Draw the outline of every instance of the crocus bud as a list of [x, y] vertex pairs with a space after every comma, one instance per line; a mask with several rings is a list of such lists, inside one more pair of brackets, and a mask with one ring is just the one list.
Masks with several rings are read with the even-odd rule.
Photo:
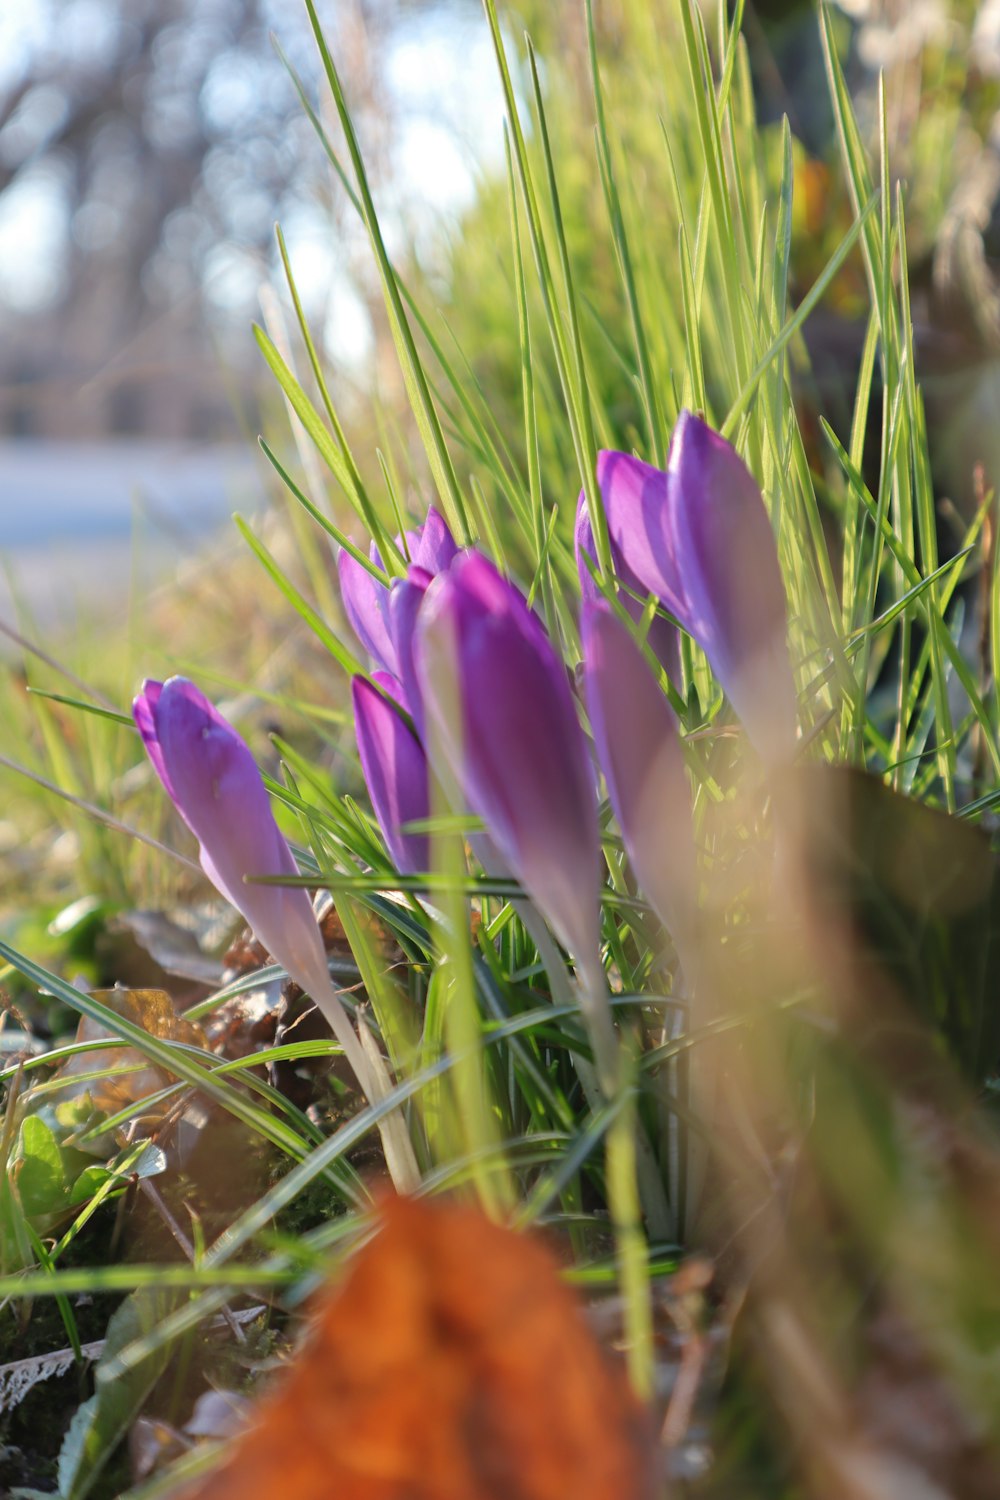
[[[786, 642], [786, 600], [772, 530], [757, 484], [731, 445], [698, 417], [684, 411], [675, 426], [665, 473], [623, 453], [601, 453], [598, 462], [598, 477], [616, 569], [624, 567], [623, 581], [655, 594], [703, 650], [759, 751], [770, 761], [788, 756], [795, 737], [795, 695]], [[578, 549], [593, 550], [578, 508]]]
[[668, 460], [671, 534], [687, 601], [686, 627], [701, 646], [758, 750], [769, 760], [787, 758], [795, 743], [796, 699], [787, 646], [786, 598], [773, 534], [758, 485], [730, 443], [689, 412], [682, 412], [674, 429]]
[[423, 748], [390, 697], [395, 697], [392, 680], [376, 672], [373, 679], [389, 696], [360, 676], [351, 681], [357, 743], [363, 771], [376, 818], [396, 867], [403, 873], [417, 873], [429, 869], [429, 849], [427, 836], [402, 833], [403, 824], [429, 816], [428, 769]]
[[599, 841], [593, 778], [565, 667], [522, 595], [479, 553], [466, 552], [432, 582], [416, 623], [415, 665], [422, 692], [431, 757], [439, 754], [472, 811], [481, 817], [500, 856], [550, 922], [560, 940], [581, 962], [589, 963], [597, 948], [599, 885]]
[[430, 506], [425, 521], [418, 527], [405, 533], [410, 562], [433, 576], [447, 569], [457, 554], [458, 548], [445, 519], [435, 507]]
[[640, 886], [665, 925], [675, 936], [686, 931], [695, 895], [695, 871], [690, 792], [680, 745], [676, 717], [626, 626], [604, 602], [590, 602], [583, 605], [581, 623], [586, 701], [599, 762], [604, 773], [609, 798]]
[[133, 705], [134, 717], [151, 761], [176, 808], [199, 842], [201, 864], [208, 878], [244, 917], [272, 956], [310, 992], [329, 983], [325, 951], [307, 892], [300, 888], [246, 884], [246, 875], [296, 876], [298, 872], [292, 853], [276, 824], [260, 773], [246, 743], [190, 681], [176, 676], [164, 684], [147, 680]]
[[337, 564], [342, 603], [349, 622], [363, 648], [380, 668], [395, 675], [397, 668], [395, 652], [390, 636], [384, 606], [389, 590], [346, 550], [342, 549], [337, 556]]
[[423, 704], [414, 659], [414, 635], [417, 615], [433, 575], [422, 567], [411, 565], [405, 578], [394, 580], [389, 593], [387, 611], [389, 631], [396, 658], [399, 682], [404, 703], [416, 726], [419, 735], [423, 729]]
[[[624, 453], [601, 451], [597, 461], [597, 478], [605, 505], [611, 555], [615, 575], [622, 585], [621, 603], [632, 619], [638, 621], [643, 613], [645, 597], [651, 593], [673, 613], [683, 619], [683, 595], [673, 570], [671, 558], [661, 545], [652, 545], [662, 523], [666, 500], [666, 474]], [[602, 597], [586, 559], [596, 562], [597, 555], [585, 493], [581, 491], [577, 508], [574, 536], [574, 548], [583, 600], [587, 602]], [[647, 639], [652, 650], [673, 681], [678, 680], [680, 659], [678, 629], [658, 613], [649, 624]], [[629, 559], [642, 558], [644, 577], [656, 579], [654, 584], [644, 582]]]
[[[400, 673], [397, 651], [388, 620], [389, 587], [383, 584], [346, 551], [341, 549], [337, 561], [343, 604], [350, 623], [363, 647], [380, 668], [398, 677]], [[411, 569], [418, 569], [426, 576], [432, 576], [448, 567], [458, 550], [445, 519], [431, 506], [422, 525], [405, 533]], [[371, 561], [382, 567], [382, 559], [376, 543], [372, 542], [370, 548]], [[396, 537], [397, 544], [402, 545], [402, 537]]]
[[[694, 1031], [705, 1022], [711, 1001], [711, 985], [704, 983], [697, 908], [697, 879], [691, 798], [674, 713], [626, 626], [606, 603], [584, 604], [581, 621], [586, 701], [596, 747], [610, 799], [633, 868], [642, 891], [670, 933], [681, 962], [688, 1005], [687, 1026]], [[714, 1058], [699, 1048], [689, 1062], [689, 1085], [701, 1118], [708, 1123], [713, 1117], [715, 1090]], [[692, 1210], [701, 1191], [706, 1159], [703, 1141], [696, 1135], [686, 1143], [687, 1205]], [[676, 1072], [670, 1071], [671, 1087], [677, 1086]]]
[[[261, 775], [245, 742], [191, 682], [176, 676], [164, 684], [147, 680], [133, 705], [134, 717], [151, 761], [175, 807], [198, 840], [202, 866], [215, 887], [240, 911], [262, 944], [315, 1001], [327, 1019], [364, 1093], [373, 1104], [384, 1099], [392, 1083], [379, 1053], [366, 1053], [330, 980], [325, 950], [309, 897], [303, 888], [245, 883], [248, 875], [296, 876], [298, 871], [290, 849], [275, 822]], [[404, 1120], [394, 1109], [379, 1124], [390, 1174], [399, 1191], [411, 1190], [420, 1179]]]

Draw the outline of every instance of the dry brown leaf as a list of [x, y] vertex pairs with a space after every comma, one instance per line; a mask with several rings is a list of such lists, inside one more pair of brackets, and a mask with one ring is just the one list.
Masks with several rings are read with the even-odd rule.
[[[62, 1102], [88, 1094], [95, 1110], [102, 1114], [113, 1114], [133, 1103], [137, 1104], [170, 1082], [172, 1075], [147, 1060], [139, 1050], [131, 1047], [102, 1047], [98, 1044], [110, 1036], [106, 1029], [88, 1017], [80, 1017], [75, 1043], [92, 1043], [87, 1051], [75, 1054], [58, 1069], [47, 1087], [51, 1093], [53, 1084], [59, 1083], [58, 1101]], [[94, 996], [124, 1018], [140, 1026], [153, 1037], [198, 1046], [206, 1045], [202, 1030], [178, 1015], [169, 996], [162, 990], [116, 988], [94, 991]], [[108, 1146], [102, 1137], [89, 1147], [100, 1155]], [[93, 1078], [94, 1073], [104, 1068], [112, 1070], [105, 1078]]]
[[541, 1240], [497, 1226], [474, 1207], [398, 1198], [385, 1203], [380, 1231], [356, 1256], [342, 1285], [320, 1303], [312, 1335], [221, 1468], [183, 1496], [187, 1500], [407, 1500], [642, 1500], [654, 1494], [655, 1453], [648, 1417], [631, 1393], [621, 1366], [611, 1361], [588, 1328], [575, 1296], [560, 1278], [556, 1261]]

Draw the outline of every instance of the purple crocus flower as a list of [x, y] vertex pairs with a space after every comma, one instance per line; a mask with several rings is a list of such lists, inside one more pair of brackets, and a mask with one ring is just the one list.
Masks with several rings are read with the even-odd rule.
[[560, 940], [584, 965], [591, 966], [597, 949], [600, 856], [595, 791], [585, 743], [564, 664], [521, 594], [481, 555], [472, 551], [463, 554], [430, 585], [416, 625], [415, 658], [426, 714], [431, 758], [438, 754], [473, 812], [480, 816], [500, 856], [550, 922]]
[[[684, 410], [675, 426], [665, 473], [623, 453], [601, 453], [597, 473], [616, 562], [626, 564], [625, 583], [633, 576], [644, 590], [654, 593], [700, 646], [762, 755], [771, 760], [789, 755], [795, 737], [795, 695], [786, 642], [786, 601], [773, 535], [758, 485], [732, 446], [701, 419]], [[578, 509], [578, 536], [583, 525]]]
[[133, 715], [152, 763], [174, 805], [199, 842], [201, 864], [208, 878], [243, 916], [272, 956], [311, 993], [329, 984], [326, 955], [308, 894], [300, 888], [246, 884], [245, 875], [297, 876], [298, 870], [288, 845], [275, 822], [261, 775], [246, 743], [193, 684], [180, 676], [163, 683], [147, 680], [133, 704]]
[[[133, 704], [133, 714], [151, 761], [173, 803], [199, 842], [202, 865], [208, 878], [242, 915], [277, 962], [309, 993], [327, 1019], [364, 1093], [373, 1104], [385, 1099], [391, 1085], [388, 1071], [373, 1041], [367, 1048], [359, 1038], [330, 980], [325, 949], [309, 897], [303, 888], [245, 883], [248, 875], [295, 876], [299, 873], [290, 849], [275, 822], [261, 775], [245, 742], [191, 682], [176, 676], [163, 684], [147, 680]], [[393, 1109], [379, 1123], [388, 1168], [398, 1191], [410, 1191], [419, 1183], [419, 1173], [403, 1117]]]
[[688, 608], [687, 627], [703, 649], [755, 745], [769, 760], [787, 757], [795, 744], [796, 699], [787, 646], [787, 605], [774, 537], [758, 485], [731, 445], [696, 416], [683, 411], [674, 430], [668, 461], [671, 498], [670, 513], [675, 555], [681, 566]]
[[[390, 628], [388, 613], [390, 593], [399, 584], [396, 580], [389, 586], [382, 584], [345, 550], [340, 551], [337, 561], [342, 598], [349, 621], [363, 647], [381, 669], [400, 677], [400, 670], [396, 642]], [[422, 525], [405, 533], [412, 573], [419, 569], [421, 574], [430, 577], [447, 568], [458, 550], [445, 519], [431, 506]], [[382, 567], [382, 559], [376, 543], [371, 542], [370, 557], [375, 564]], [[402, 545], [402, 538], [396, 537], [397, 544]]]
[[351, 681], [357, 743], [363, 770], [374, 812], [396, 867], [403, 873], [417, 873], [429, 869], [429, 847], [426, 835], [405, 834], [400, 830], [408, 822], [427, 818], [429, 813], [428, 768], [423, 748], [391, 698], [396, 698], [394, 680], [378, 672], [373, 677], [378, 687], [360, 676]]
[[604, 602], [586, 602], [581, 617], [586, 701], [598, 757], [626, 848], [642, 889], [667, 927], [675, 936], [686, 928], [695, 888], [694, 853], [690, 795], [675, 715], [626, 626]]

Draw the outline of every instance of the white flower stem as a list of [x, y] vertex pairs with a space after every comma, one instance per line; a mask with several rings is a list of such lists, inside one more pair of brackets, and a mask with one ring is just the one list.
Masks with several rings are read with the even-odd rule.
[[[327, 974], [324, 984], [317, 974], [308, 987], [310, 995], [328, 1022], [357, 1081], [369, 1104], [376, 1107], [391, 1093], [392, 1083], [385, 1061], [373, 1039], [363, 1026], [360, 1039]], [[398, 1106], [378, 1122], [387, 1167], [394, 1186], [399, 1193], [413, 1193], [420, 1185], [420, 1172], [403, 1115]]]

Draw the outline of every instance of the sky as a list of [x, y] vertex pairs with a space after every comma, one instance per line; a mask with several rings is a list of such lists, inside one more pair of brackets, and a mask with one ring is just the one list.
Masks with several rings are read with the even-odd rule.
[[[486, 24], [477, 6], [401, 12], [380, 59], [381, 82], [402, 125], [390, 148], [388, 186], [379, 205], [391, 254], [403, 238], [429, 241], [439, 217], [457, 214], [472, 201], [479, 168], [496, 169], [502, 162], [502, 98]], [[114, 212], [94, 210], [67, 226], [60, 163], [44, 159], [27, 167], [0, 200], [0, 303], [24, 313], [41, 312], [54, 298], [64, 271], [68, 232], [98, 249], [112, 246], [119, 224]], [[363, 231], [360, 224], [345, 227], [346, 240], [333, 238], [323, 205], [290, 195], [281, 219], [299, 289], [309, 312], [324, 317], [323, 336], [331, 354], [354, 366], [364, 363], [370, 341], [367, 319], [346, 268], [359, 259]], [[53, 26], [57, 18], [59, 47], [73, 51], [74, 67], [100, 57], [108, 45], [108, 7], [97, 0], [34, 0], [28, 5], [0, 5], [0, 91], [21, 73], [27, 59], [53, 46]], [[276, 56], [249, 61], [235, 51], [223, 52], [213, 65], [201, 96], [201, 109], [219, 137], [239, 131], [261, 87], [289, 87]], [[208, 302], [222, 320], [252, 316], [262, 275], [269, 270], [234, 237], [219, 237], [204, 257], [203, 276]], [[35, 91], [27, 108], [0, 132], [0, 160], [28, 132], [42, 142], [58, 115], [61, 103], [56, 90]], [[275, 212], [271, 202], [256, 203], [251, 185], [241, 187], [237, 202], [247, 214]], [[270, 0], [276, 32], [281, 36], [282, 3]], [[187, 222], [177, 232], [192, 232]]]

